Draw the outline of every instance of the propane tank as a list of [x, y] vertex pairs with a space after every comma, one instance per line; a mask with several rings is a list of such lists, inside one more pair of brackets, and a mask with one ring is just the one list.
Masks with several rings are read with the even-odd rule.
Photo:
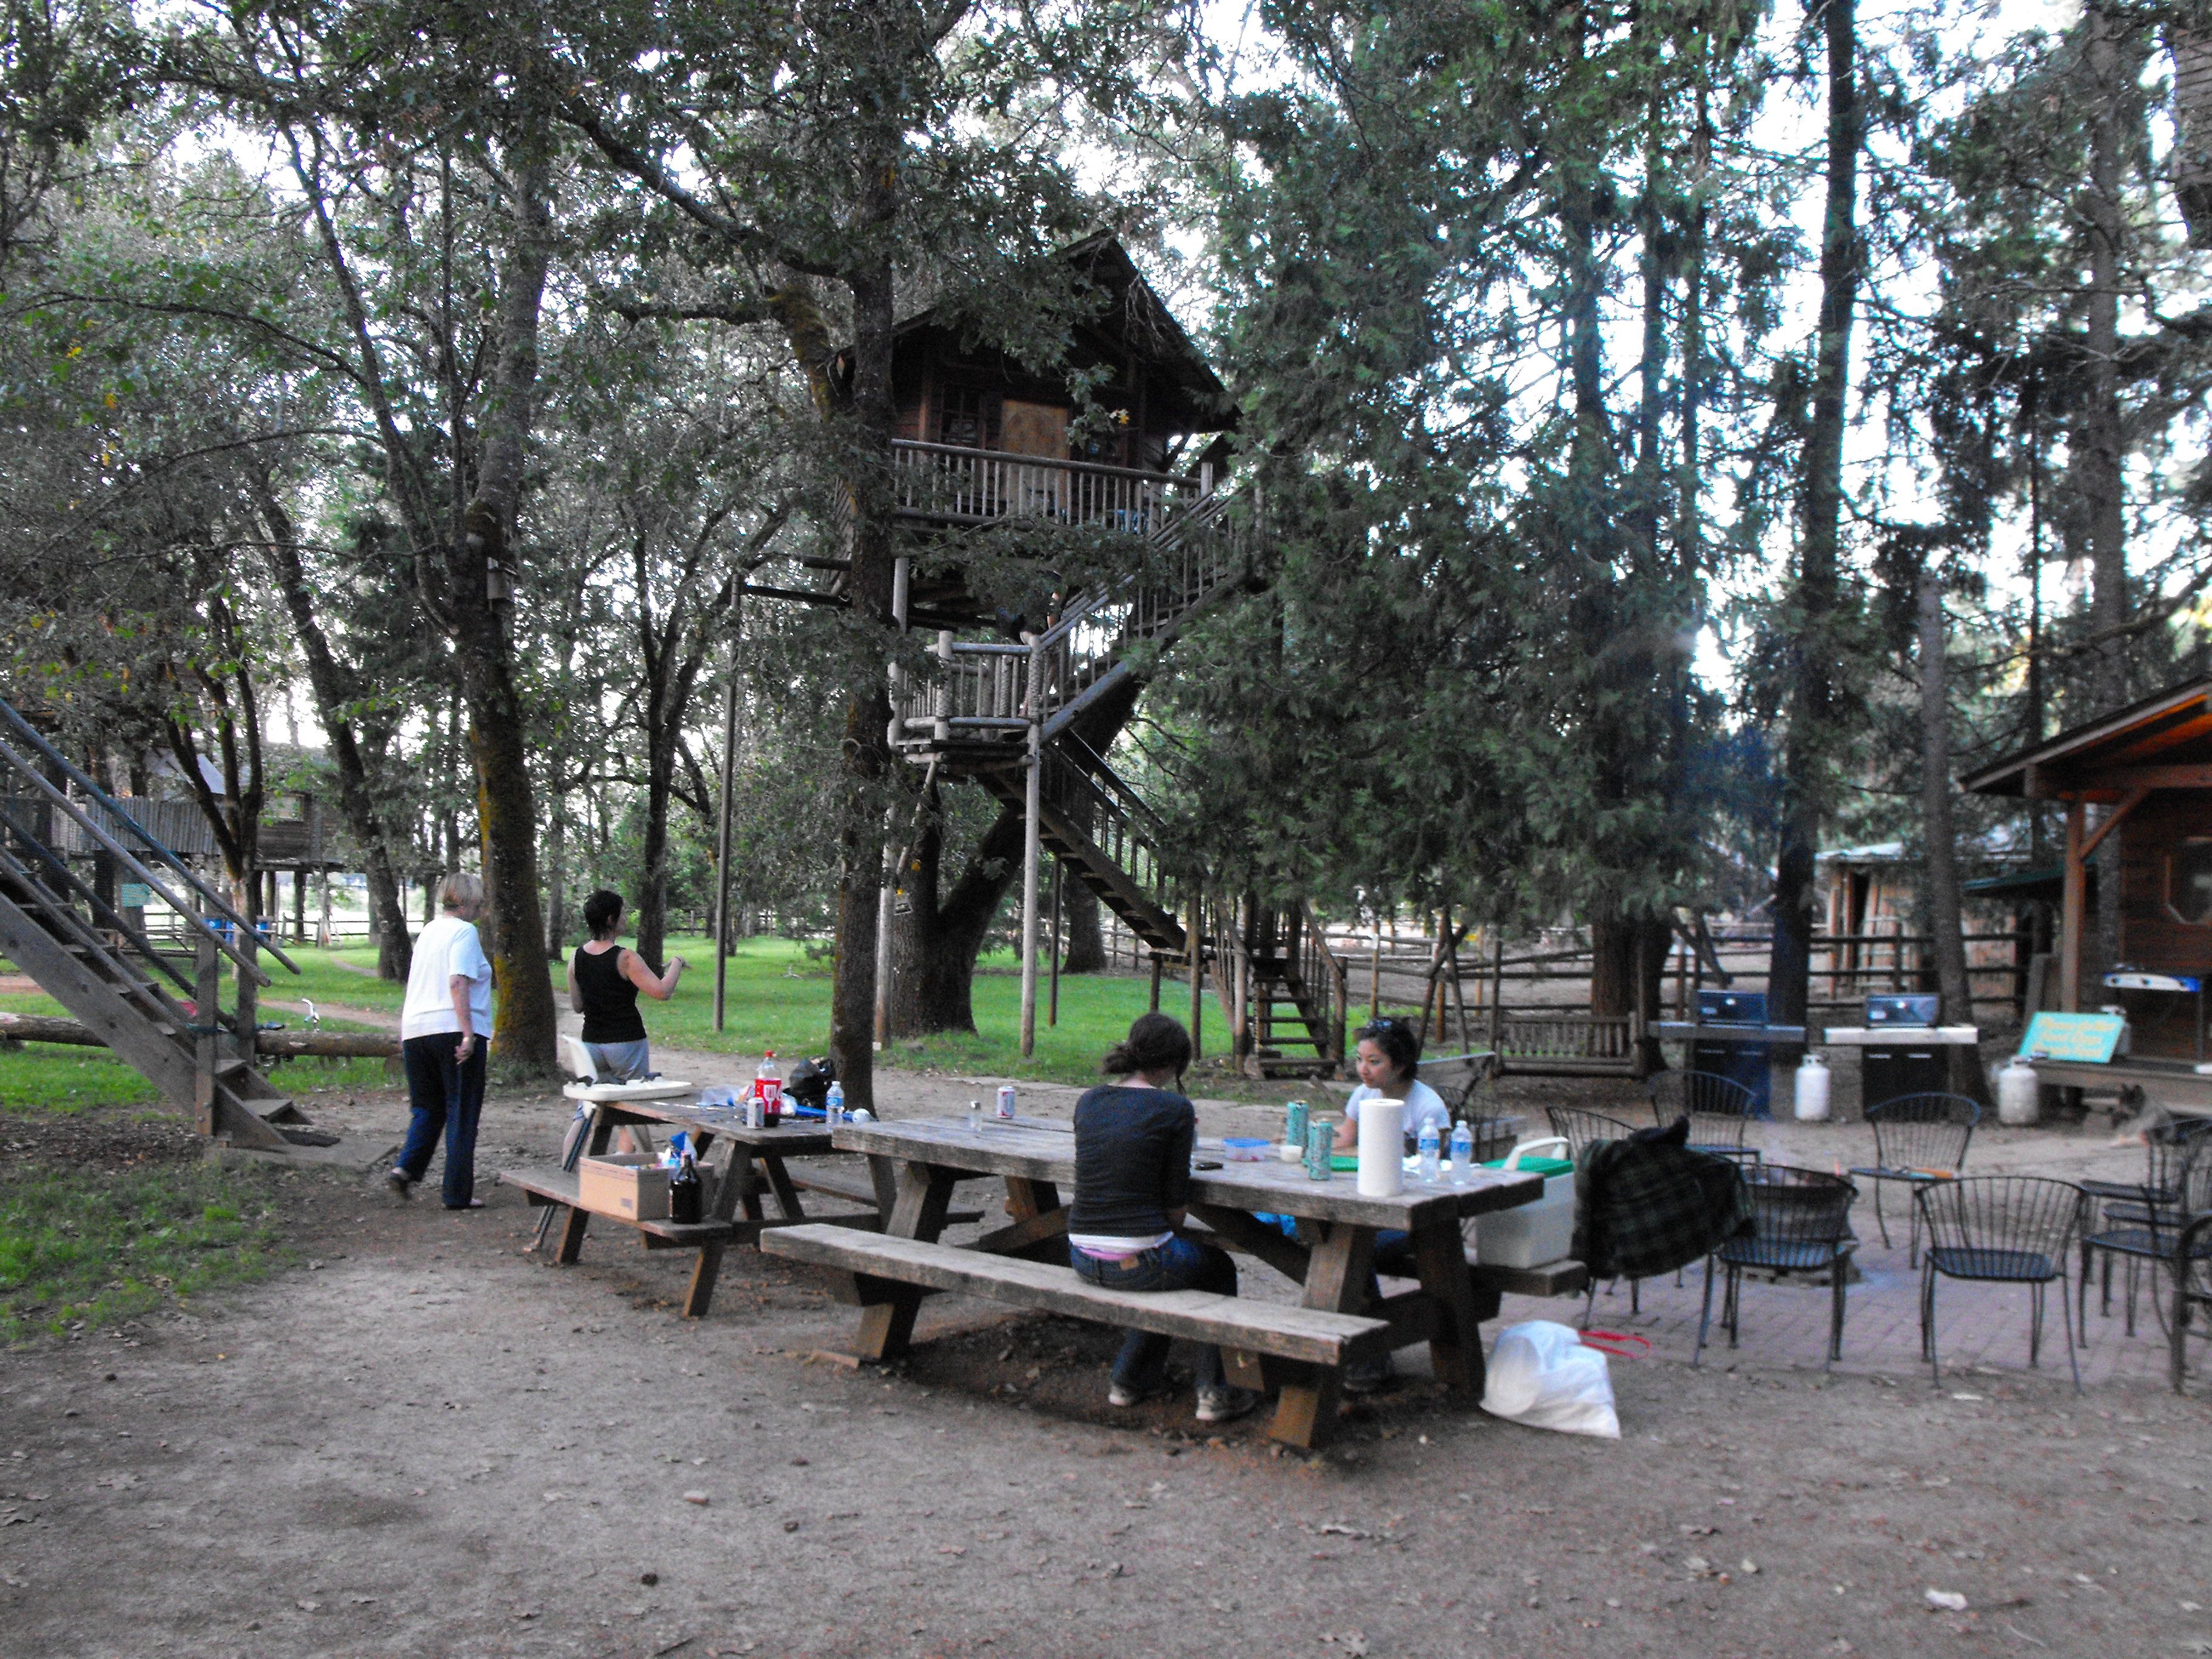
[[1827, 1121], [1830, 1113], [1832, 1076], [1825, 1061], [1818, 1053], [1808, 1050], [1795, 1074], [1794, 1113], [1796, 1121], [1813, 1122]]
[[2039, 1080], [2034, 1067], [2024, 1057], [2015, 1056], [1999, 1070], [1996, 1076], [1999, 1120], [2002, 1124], [2018, 1127], [2033, 1125], [2039, 1118]]

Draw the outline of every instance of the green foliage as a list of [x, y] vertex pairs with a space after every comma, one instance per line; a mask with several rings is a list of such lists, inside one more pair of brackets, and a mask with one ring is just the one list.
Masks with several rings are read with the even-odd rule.
[[194, 1164], [105, 1172], [17, 1168], [0, 1178], [0, 1347], [42, 1334], [61, 1334], [79, 1323], [95, 1328], [116, 1324], [155, 1307], [264, 1276], [283, 1260], [273, 1196], [266, 1176]]

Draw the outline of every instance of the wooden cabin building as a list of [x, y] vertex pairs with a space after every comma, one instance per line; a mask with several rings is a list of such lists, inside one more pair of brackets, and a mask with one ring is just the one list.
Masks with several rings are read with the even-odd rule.
[[[2167, 1103], [2212, 1108], [2212, 1078], [2195, 1071], [2208, 1054], [2206, 987], [2212, 986], [2212, 676], [2185, 684], [2076, 728], [1966, 776], [1962, 787], [1973, 793], [2064, 804], [2066, 812], [2057, 988], [2059, 1009], [2074, 1013], [2116, 1005], [2128, 1015], [2131, 1042], [2129, 1060], [2104, 1069], [2105, 1077], [2120, 1080], [2124, 1070]], [[2103, 872], [2119, 884], [2119, 936], [2117, 958], [2106, 962], [2098, 951], [2094, 916], [2088, 904], [2090, 860], [2100, 854]]]
[[[893, 354], [896, 492], [900, 518], [925, 537], [949, 529], [1034, 520], [1042, 526], [1103, 527], [1152, 538], [1214, 490], [1224, 473], [1235, 406], [1212, 368], [1111, 234], [1098, 234], [1059, 254], [1095, 289], [1098, 307], [1072, 327], [1062, 364], [1041, 371], [976, 340], [935, 307], [899, 324]], [[993, 620], [954, 572], [916, 570], [903, 594], [903, 621], [915, 627], [962, 629]], [[1088, 400], [1079, 400], [1074, 388], [1087, 383]]]

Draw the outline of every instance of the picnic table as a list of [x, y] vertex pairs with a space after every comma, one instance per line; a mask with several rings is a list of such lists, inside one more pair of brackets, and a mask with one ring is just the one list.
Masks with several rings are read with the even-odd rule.
[[[761, 1238], [763, 1252], [814, 1261], [851, 1275], [845, 1291], [861, 1308], [855, 1357], [866, 1361], [892, 1361], [908, 1352], [921, 1299], [931, 1291], [954, 1291], [1220, 1345], [1231, 1382], [1279, 1391], [1270, 1434], [1300, 1448], [1321, 1444], [1334, 1430], [1346, 1362], [1425, 1340], [1435, 1376], [1457, 1400], [1479, 1399], [1485, 1378], [1478, 1323], [1496, 1315], [1501, 1289], [1540, 1290], [1559, 1276], [1540, 1269], [1487, 1279], [1471, 1270], [1460, 1224], [1465, 1218], [1536, 1200], [1543, 1193], [1541, 1176], [1477, 1168], [1458, 1181], [1408, 1187], [1389, 1198], [1362, 1195], [1350, 1173], [1316, 1182], [1297, 1164], [1228, 1161], [1219, 1140], [1200, 1139], [1192, 1176], [1192, 1234], [1267, 1263], [1304, 1287], [1297, 1307], [1193, 1291], [1122, 1293], [1088, 1284], [1066, 1264], [1066, 1216], [1059, 1195], [1075, 1178], [1072, 1126], [1036, 1119], [988, 1120], [979, 1132], [960, 1120], [924, 1119], [842, 1125], [831, 1135], [838, 1148], [865, 1155], [890, 1200], [882, 1235], [841, 1235], [802, 1226]], [[1004, 1181], [1008, 1223], [961, 1249], [939, 1243], [956, 1182], [989, 1176]], [[1388, 1228], [1410, 1234], [1417, 1267], [1416, 1287], [1370, 1301], [1376, 1236]], [[1308, 1244], [1261, 1215], [1296, 1217]]]
[[[579, 1202], [580, 1177], [574, 1170], [546, 1166], [501, 1171], [500, 1181], [523, 1189], [532, 1206], [564, 1206], [568, 1211], [552, 1259], [557, 1266], [575, 1262], [594, 1214], [637, 1231], [647, 1249], [696, 1249], [700, 1254], [683, 1310], [686, 1317], [703, 1317], [710, 1303], [724, 1250], [731, 1243], [756, 1243], [764, 1230], [814, 1222], [841, 1227], [878, 1227], [885, 1211], [878, 1189], [824, 1172], [790, 1170], [786, 1160], [839, 1152], [827, 1127], [786, 1118], [775, 1128], [744, 1127], [734, 1108], [702, 1106], [689, 1101], [634, 1097], [600, 1098], [586, 1095], [593, 1110], [582, 1150], [584, 1158], [605, 1153], [617, 1130], [629, 1127], [641, 1151], [649, 1151], [655, 1127], [680, 1128], [689, 1134], [700, 1169], [713, 1176], [711, 1196], [699, 1224], [681, 1224], [586, 1210]], [[809, 1217], [799, 1194], [803, 1188], [870, 1206], [854, 1213]], [[727, 1153], [719, 1169], [708, 1161], [719, 1142]], [[772, 1199], [777, 1213], [768, 1214], [763, 1198]]]

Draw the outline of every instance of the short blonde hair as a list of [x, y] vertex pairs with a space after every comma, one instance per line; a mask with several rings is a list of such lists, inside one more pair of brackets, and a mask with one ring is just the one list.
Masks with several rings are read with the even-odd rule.
[[440, 884], [438, 896], [442, 908], [455, 909], [467, 904], [481, 904], [484, 896], [484, 884], [480, 876], [471, 872], [457, 872], [445, 876]]

